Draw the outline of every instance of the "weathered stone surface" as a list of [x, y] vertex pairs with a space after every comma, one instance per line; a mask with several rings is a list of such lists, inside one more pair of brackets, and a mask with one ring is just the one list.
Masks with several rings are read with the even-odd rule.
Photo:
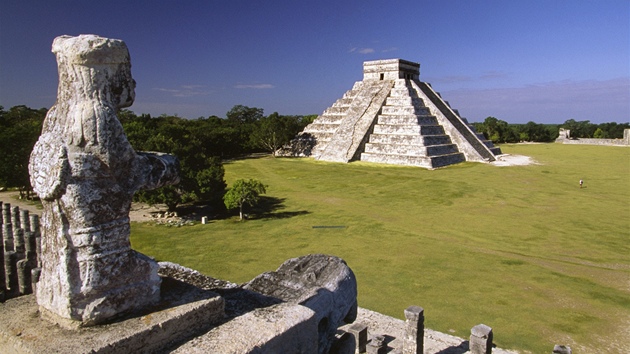
[[473, 354], [488, 354], [492, 353], [492, 349], [493, 335], [492, 328], [484, 324], [480, 324], [475, 326], [471, 329], [470, 344], [470, 352]]
[[317, 353], [317, 345], [318, 341], [316, 316], [313, 311], [303, 306], [295, 304], [283, 303], [257, 309], [235, 318], [211, 330], [207, 333], [188, 342], [172, 352], [184, 354], [195, 353], [215, 353], [236, 354], [249, 353], [264, 354], [287, 353], [300, 353], [304, 354]]
[[158, 263], [130, 249], [129, 238], [129, 210], [133, 193], [141, 188], [153, 188], [178, 182], [178, 163], [174, 157], [160, 154], [136, 153], [127, 140], [115, 112], [133, 104], [135, 83], [131, 76], [129, 53], [123, 41], [88, 35], [75, 37], [63, 36], [54, 39], [52, 51], [56, 54], [59, 73], [59, 86], [57, 100], [46, 116], [41, 135], [32, 152], [29, 167], [33, 189], [42, 200], [43, 208], [41, 224], [42, 242], [42, 269], [37, 291], [37, 300], [43, 311], [63, 319], [78, 321], [82, 325], [96, 324], [122, 312], [155, 303], [159, 298], [160, 279], [157, 273]]
[[158, 305], [127, 317], [122, 317], [109, 324], [69, 330], [43, 320], [38, 316], [38, 306], [33, 295], [22, 296], [7, 301], [0, 305], [0, 353], [113, 353], [163, 353], [187, 340], [208, 330], [223, 317], [223, 299], [214, 292], [203, 290], [166, 277], [162, 283], [161, 299]]
[[572, 354], [572, 351], [570, 347], [562, 345], [554, 345], [553, 352], [551, 353], [556, 354]]
[[274, 272], [263, 273], [242, 287], [245, 289], [250, 290], [288, 302], [304, 305], [315, 312], [318, 325], [319, 337], [319, 353], [326, 353], [329, 349], [338, 327], [355, 320], [357, 313], [357, 290], [356, 279], [352, 271], [343, 260], [337, 257], [319, 254], [312, 254], [306, 256], [290, 259], [285, 262]]
[[405, 324], [405, 336], [403, 340], [403, 354], [422, 354], [424, 351], [424, 308], [417, 306], [411, 306], [404, 310], [404, 314], [406, 319]]

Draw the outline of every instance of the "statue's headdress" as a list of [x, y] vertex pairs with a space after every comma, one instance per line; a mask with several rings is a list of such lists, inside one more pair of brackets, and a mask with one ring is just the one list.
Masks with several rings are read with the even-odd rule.
[[128, 49], [125, 43], [121, 40], [105, 38], [95, 35], [80, 35], [75, 37], [69, 36], [60, 36], [55, 39], [52, 46], [52, 51], [59, 59], [63, 57], [65, 63], [72, 64], [76, 64], [89, 66], [94, 65], [102, 65], [128, 63], [130, 62]]

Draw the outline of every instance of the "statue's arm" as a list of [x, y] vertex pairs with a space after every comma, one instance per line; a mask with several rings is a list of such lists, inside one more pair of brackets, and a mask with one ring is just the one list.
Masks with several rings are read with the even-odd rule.
[[44, 132], [36, 143], [30, 156], [29, 167], [30, 181], [34, 191], [41, 199], [48, 200], [52, 200], [60, 197], [64, 192], [69, 179], [71, 176], [70, 166], [66, 147], [56, 143], [55, 138]]

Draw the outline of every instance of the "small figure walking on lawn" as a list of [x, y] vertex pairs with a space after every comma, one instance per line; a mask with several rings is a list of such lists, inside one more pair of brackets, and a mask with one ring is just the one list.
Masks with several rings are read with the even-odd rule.
[[583, 180], [580, 180], [579, 182], [580, 188], [583, 188]]

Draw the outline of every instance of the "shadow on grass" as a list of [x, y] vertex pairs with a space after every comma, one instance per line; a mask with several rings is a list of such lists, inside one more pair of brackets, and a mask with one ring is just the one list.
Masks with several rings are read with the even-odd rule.
[[309, 214], [310, 212], [304, 210], [300, 211], [279, 211], [284, 209], [284, 198], [280, 198], [265, 196], [261, 196], [259, 202], [255, 207], [250, 209], [251, 214], [249, 214], [248, 219], [284, 219], [294, 217], [296, 216]]

